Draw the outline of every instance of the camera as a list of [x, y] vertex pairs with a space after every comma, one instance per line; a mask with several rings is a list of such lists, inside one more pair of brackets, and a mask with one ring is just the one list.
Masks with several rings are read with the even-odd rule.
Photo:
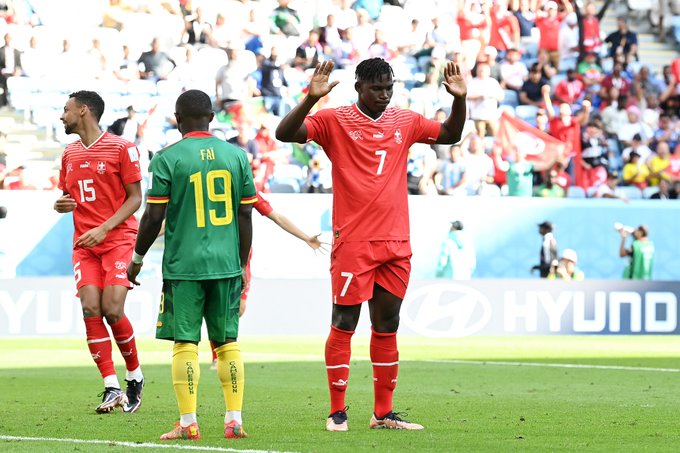
[[616, 231], [624, 231], [630, 234], [632, 234], [635, 230], [635, 228], [631, 226], [624, 225], [621, 223], [616, 222], [618, 223], [614, 223], [614, 227]]

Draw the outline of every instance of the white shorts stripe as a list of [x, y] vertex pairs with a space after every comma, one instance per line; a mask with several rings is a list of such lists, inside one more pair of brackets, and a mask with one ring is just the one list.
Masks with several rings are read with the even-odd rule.
[[125, 344], [129, 342], [133, 339], [134, 339], [134, 333], [132, 336], [125, 340], [120, 341], [116, 341], [117, 344]]
[[374, 366], [377, 366], [386, 367], [399, 365], [399, 361], [395, 361], [397, 362], [386, 363], [372, 362], [373, 367]]
[[98, 343], [100, 343], [110, 341], [110, 338], [108, 337], [104, 338], [93, 339], [87, 340], [87, 344]]
[[350, 368], [349, 364], [342, 364], [340, 365], [336, 365], [326, 366], [327, 369], [331, 369], [348, 368], [348, 369]]

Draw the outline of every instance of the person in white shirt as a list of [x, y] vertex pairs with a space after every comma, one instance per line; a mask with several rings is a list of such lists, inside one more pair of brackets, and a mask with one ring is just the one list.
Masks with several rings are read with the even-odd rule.
[[499, 115], [498, 108], [499, 103], [504, 99], [504, 93], [502, 88], [498, 81], [490, 77], [490, 66], [486, 63], [478, 63], [477, 68], [477, 76], [471, 80], [468, 86], [468, 92], [467, 97], [470, 115], [470, 118], [474, 121], [477, 132], [480, 137], [486, 136], [488, 131], [489, 135], [495, 136], [497, 132]]
[[516, 49], [508, 49], [505, 60], [500, 64], [501, 82], [501, 87], [519, 92], [527, 78], [529, 72], [526, 64], [520, 61], [520, 52]]

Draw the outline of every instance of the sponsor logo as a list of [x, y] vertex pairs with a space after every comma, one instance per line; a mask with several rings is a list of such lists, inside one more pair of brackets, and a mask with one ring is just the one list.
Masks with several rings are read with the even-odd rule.
[[85, 163], [80, 164], [79, 168], [89, 168], [90, 164], [90, 162], [88, 161], [83, 162]]
[[349, 134], [350, 138], [351, 138], [356, 141], [357, 140], [363, 140], [363, 134], [361, 130], [353, 130], [355, 131], [350, 131]]
[[97, 165], [97, 171], [99, 174], [103, 174], [106, 173], [106, 162], [104, 161], [99, 161]]
[[122, 261], [117, 261], [114, 263], [114, 267], [119, 270], [123, 270], [127, 268], [126, 263]]
[[342, 387], [347, 386], [348, 381], [346, 380], [340, 379], [337, 381], [333, 381], [332, 384], [334, 386], [338, 386]]
[[121, 279], [127, 279], [127, 274], [125, 273], [119, 273], [114, 275], [116, 276], [114, 277]]
[[484, 328], [490, 321], [492, 312], [491, 303], [481, 292], [467, 286], [451, 283], [426, 285], [407, 295], [401, 311], [402, 318], [406, 325], [417, 333], [432, 337], [461, 337], [475, 334]]
[[394, 134], [394, 138], [396, 143], [399, 144], [401, 144], [403, 140], [403, 137], [401, 132], [400, 129], [397, 129]]
[[121, 355], [124, 357], [128, 357], [133, 355], [134, 351], [132, 349], [128, 351], [122, 351], [121, 349]]
[[95, 360], [95, 361], [100, 359], [101, 357], [101, 352], [99, 351], [95, 354], [91, 354], [92, 359]]
[[139, 159], [139, 152], [136, 146], [134, 146], [127, 149], [129, 156], [131, 162], [137, 162]]
[[373, 138], [380, 139], [384, 138], [384, 133], [382, 132], [378, 132], [380, 133], [373, 134]]

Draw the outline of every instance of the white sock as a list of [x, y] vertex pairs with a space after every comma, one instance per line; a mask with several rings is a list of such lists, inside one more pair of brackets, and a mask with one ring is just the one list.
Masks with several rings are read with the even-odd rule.
[[234, 420], [241, 425], [242, 425], [242, 418], [241, 411], [227, 411], [225, 415], [225, 424], [230, 422], [230, 421]]
[[143, 376], [140, 365], [135, 369], [130, 371], [126, 371], [126, 380], [134, 380], [138, 382], [140, 382], [143, 380]]
[[185, 414], [181, 414], [180, 417], [180, 426], [183, 427], [187, 427], [193, 423], [197, 423], [197, 418], [196, 413], [189, 413]]
[[120, 389], [120, 385], [116, 375], [114, 374], [115, 375], [111, 375], [104, 377], [104, 384], [106, 388], [115, 388]]

